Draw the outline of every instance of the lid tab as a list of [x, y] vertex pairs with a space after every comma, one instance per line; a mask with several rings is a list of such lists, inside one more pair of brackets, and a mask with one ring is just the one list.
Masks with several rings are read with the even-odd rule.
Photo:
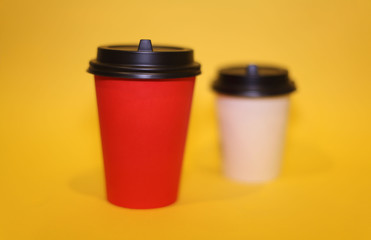
[[138, 50], [136, 51], [141, 52], [151, 52], [153, 51], [152, 46], [151, 40], [147, 39], [141, 39], [138, 48]]
[[247, 70], [247, 75], [250, 77], [254, 77], [258, 76], [258, 66], [254, 64], [249, 64], [248, 66], [247, 64], [246, 72]]

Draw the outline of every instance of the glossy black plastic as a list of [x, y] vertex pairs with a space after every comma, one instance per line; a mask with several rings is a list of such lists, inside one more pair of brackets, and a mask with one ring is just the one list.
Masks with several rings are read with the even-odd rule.
[[228, 67], [220, 70], [219, 73], [218, 80], [214, 81], [212, 86], [215, 91], [222, 94], [251, 97], [261, 97], [287, 94], [296, 90], [296, 87], [293, 81], [289, 79], [288, 71], [285, 69], [273, 66], [257, 65], [251, 64], [249, 65]]
[[140, 41], [140, 45], [116, 45], [102, 46], [98, 47], [97, 58], [90, 61], [90, 66], [87, 72], [97, 75], [124, 78], [147, 79], [159, 79], [178, 78], [195, 76], [201, 73], [200, 68], [200, 64], [194, 61], [193, 50], [188, 48], [164, 46], [152, 46], [151, 41], [145, 39]]

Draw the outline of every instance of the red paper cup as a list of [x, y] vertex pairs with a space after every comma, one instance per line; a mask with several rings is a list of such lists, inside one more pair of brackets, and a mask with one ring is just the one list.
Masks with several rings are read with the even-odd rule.
[[[127, 45], [108, 47], [110, 51], [123, 55], [136, 54], [140, 56], [133, 60], [125, 66], [121, 65], [112, 67], [112, 59], [108, 60], [98, 53], [98, 59], [92, 61], [89, 71], [95, 74], [95, 83], [100, 125], [105, 170], [107, 197], [110, 202], [119, 206], [139, 209], [163, 207], [175, 202], [178, 194], [178, 189], [193, 93], [195, 75], [199, 74], [199, 64], [194, 64], [193, 57], [188, 60], [192, 60], [193, 68], [186, 67], [179, 65], [166, 65], [166, 54], [174, 64], [174, 49], [183, 53], [182, 48], [150, 46], [152, 51], [140, 51], [148, 41], [142, 41], [138, 50]], [[152, 57], [152, 62], [158, 63], [158, 57], [150, 54], [160, 52], [161, 67], [154, 64], [145, 66], [139, 62]], [[101, 66], [107, 65], [102, 59], [110, 63], [110, 67], [105, 70]], [[113, 72], [114, 67], [117, 67], [119, 71]], [[185, 49], [189, 52], [193, 50]]]

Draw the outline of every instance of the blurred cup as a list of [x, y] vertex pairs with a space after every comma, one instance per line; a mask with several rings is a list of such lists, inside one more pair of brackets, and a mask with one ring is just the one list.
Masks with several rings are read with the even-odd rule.
[[225, 176], [236, 181], [247, 182], [263, 182], [275, 179], [280, 173], [282, 159], [289, 106], [289, 94], [297, 89], [294, 84], [289, 78], [287, 70], [281, 68], [270, 66], [259, 66], [253, 64], [245, 66], [237, 66], [225, 68], [220, 71], [218, 78], [213, 84], [213, 88], [217, 94], [217, 108], [221, 140], [223, 162], [222, 166]]
[[195, 76], [200, 74], [200, 64], [194, 62], [193, 50], [186, 48], [163, 46], [152, 46], [151, 40], [141, 40], [139, 45], [122, 45], [102, 46], [98, 48], [97, 58], [91, 61], [88, 72], [94, 74], [105, 171], [107, 198], [113, 204], [124, 207], [141, 209], [162, 207], [177, 201], [178, 189], [194, 86]]

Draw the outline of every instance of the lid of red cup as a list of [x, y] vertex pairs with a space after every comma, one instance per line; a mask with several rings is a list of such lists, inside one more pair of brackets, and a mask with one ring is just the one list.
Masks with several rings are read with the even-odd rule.
[[98, 47], [97, 58], [90, 61], [88, 72], [96, 75], [123, 78], [150, 79], [156, 79], [179, 78], [199, 75], [201, 73], [200, 68], [200, 64], [194, 61], [193, 50], [188, 48], [168, 46], [152, 46], [151, 40], [144, 39], [140, 41], [139, 45], [110, 45]]
[[290, 80], [288, 72], [286, 69], [274, 66], [248, 64], [250, 65], [238, 66], [233, 66], [221, 69], [219, 73], [218, 79], [214, 81], [212, 86], [215, 91], [222, 94], [250, 97], [261, 97], [287, 94], [296, 90], [296, 86], [292, 80]]

